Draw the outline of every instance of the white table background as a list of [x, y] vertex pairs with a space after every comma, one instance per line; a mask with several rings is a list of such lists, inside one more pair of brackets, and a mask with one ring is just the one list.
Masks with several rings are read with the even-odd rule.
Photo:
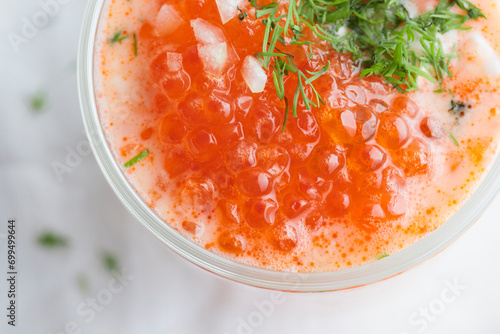
[[[262, 316], [255, 304], [270, 300], [271, 292], [230, 282], [198, 268], [184, 260], [162, 245], [140, 225], [121, 204], [103, 177], [92, 155], [87, 156], [71, 173], [64, 174], [60, 183], [52, 167], [53, 162], [64, 163], [68, 148], [73, 149], [86, 140], [78, 102], [76, 78], [76, 56], [80, 28], [86, 0], [60, 0], [58, 13], [16, 52], [9, 42], [9, 32], [21, 34], [24, 18], [30, 19], [42, 9], [38, 0], [0, 0], [0, 273], [0, 333], [44, 334], [69, 333], [115, 334], [156, 333], [180, 334], [321, 333], [337, 334], [350, 333], [411, 334], [415, 333], [500, 334], [500, 197], [496, 200], [487, 212], [462, 238], [436, 257], [400, 276], [362, 288], [340, 292], [316, 294], [285, 294], [269, 315]], [[16, 329], [6, 325], [7, 290], [5, 237], [7, 221], [12, 216], [18, 220], [18, 320]], [[102, 265], [101, 254], [105, 251], [113, 253], [133, 280], [90, 320], [77, 312], [78, 306], [103, 293], [112, 278]], [[70, 245], [64, 249], [47, 250], [36, 244], [36, 237], [47, 229], [69, 237]], [[47, 93], [48, 104], [44, 111], [33, 114], [27, 103], [29, 96], [39, 91]], [[91, 287], [83, 293], [76, 282], [79, 275], [87, 276]], [[447, 282], [462, 286], [455, 295], [447, 289]], [[64, 330], [73, 320], [78, 326], [78, 331]], [[430, 307], [428, 321], [418, 313]], [[242, 321], [253, 323], [254, 327], [242, 328]], [[455, 296], [453, 302], [443, 303], [443, 293], [446, 300]]]

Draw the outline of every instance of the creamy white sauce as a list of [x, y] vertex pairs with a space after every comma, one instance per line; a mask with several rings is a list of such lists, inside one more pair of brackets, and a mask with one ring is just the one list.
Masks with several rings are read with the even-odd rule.
[[[451, 216], [472, 193], [497, 152], [500, 127], [499, 117], [491, 111], [500, 109], [500, 100], [493, 88], [499, 87], [500, 63], [498, 41], [500, 16], [497, 8], [489, 5], [497, 2], [483, 0], [478, 2], [490, 19], [477, 24], [472, 32], [450, 32], [440, 37], [446, 52], [451, 52], [455, 46], [460, 58], [452, 61], [453, 78], [445, 79], [445, 86], [455, 92], [454, 97], [447, 93], [432, 93], [437, 87], [424, 80], [419, 80], [420, 90], [411, 96], [419, 104], [421, 116], [433, 116], [443, 128], [453, 134], [460, 143], [458, 148], [447, 134], [432, 144], [433, 166], [430, 176], [416, 177], [407, 185], [410, 202], [408, 214], [397, 222], [404, 228], [425, 228], [428, 233], [438, 227]], [[137, 31], [143, 20], [151, 20], [155, 17], [158, 6], [155, 2], [141, 1], [120, 2], [108, 1], [108, 6], [103, 16], [104, 20], [99, 29], [96, 58], [96, 91], [99, 95], [98, 104], [101, 120], [111, 147], [119, 164], [123, 164], [127, 159], [121, 156], [119, 151], [126, 143], [133, 143], [138, 136], [137, 125], [154, 121], [143, 114], [133, 113], [136, 107], [152, 103], [152, 98], [145, 93], [147, 89], [138, 83], [149, 65], [144, 58], [131, 58], [129, 43], [120, 43], [112, 46], [105, 41], [117, 30]], [[183, 233], [180, 224], [185, 220], [196, 221], [203, 228], [194, 236], [186, 235], [202, 245], [214, 242], [216, 224], [208, 224], [208, 215], [193, 211], [190, 207], [174, 206], [175, 200], [169, 195], [169, 191], [156, 192], [158, 180], [168, 180], [161, 158], [144, 161], [132, 170], [124, 171], [131, 183], [148, 204], [169, 224]], [[356, 229], [339, 224], [336, 228], [337, 238], [321, 249], [312, 246], [315, 235], [308, 232], [302, 224], [296, 224], [301, 242], [296, 252], [301, 255], [304, 263], [315, 262], [315, 269], [301, 268], [283, 263], [279, 257], [269, 256], [268, 267], [291, 271], [306, 270], [332, 270], [348, 266], [339, 255], [354, 245], [348, 235]], [[420, 238], [423, 234], [380, 230], [367, 245], [388, 244], [379, 253], [394, 253], [412, 244]], [[451, 98], [473, 106], [458, 121], [455, 115], [449, 112]], [[376, 259], [362, 259], [366, 254], [361, 252], [356, 256], [350, 256], [351, 265], [356, 266]], [[416, 17], [421, 9], [413, 1], [403, 1], [411, 16]], [[259, 265], [253, 258], [248, 257], [237, 260], [245, 263]], [[151, 152], [160, 152], [164, 149], [158, 145], [149, 148]], [[418, 128], [411, 128], [412, 133], [416, 136], [422, 136]], [[478, 90], [463, 88], [470, 84]], [[480, 160], [476, 154], [480, 150], [483, 156]], [[109, 10], [113, 15], [108, 18]]]

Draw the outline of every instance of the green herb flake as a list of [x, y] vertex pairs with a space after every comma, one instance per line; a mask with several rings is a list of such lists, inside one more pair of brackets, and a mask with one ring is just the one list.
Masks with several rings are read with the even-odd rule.
[[143, 159], [148, 156], [150, 152], [148, 151], [150, 150], [146, 149], [140, 153], [125, 163], [123, 167], [128, 168], [134, 165], [139, 162]]
[[463, 117], [465, 115], [466, 109], [466, 104], [462, 102], [457, 102], [453, 100], [451, 100], [451, 107], [448, 111], [453, 114], [457, 116]]
[[238, 17], [240, 21], [242, 21], [249, 15], [238, 7], [240, 6], [237, 6], [237, 10], [239, 11]]
[[37, 92], [30, 97], [28, 102], [29, 102], [30, 109], [34, 112], [40, 112], [46, 107], [47, 101], [47, 97], [45, 93], [43, 92]]
[[123, 32], [124, 31], [120, 30], [116, 32], [110, 40], [109, 39], [110, 44], [113, 44], [121, 41], [124, 40], [130, 36], [128, 35], [122, 35]]
[[109, 272], [113, 272], [118, 271], [118, 267], [119, 267], [117, 258], [112, 254], [107, 252], [102, 254], [102, 261], [104, 266]]
[[41, 246], [48, 249], [52, 249], [56, 248], [65, 247], [69, 244], [66, 238], [60, 235], [58, 235], [52, 232], [43, 232], [37, 239], [37, 243]]
[[138, 51], [137, 38], [135, 32], [133, 35], [133, 52], [135, 57], [139, 56], [138, 55]]
[[378, 258], [375, 259], [380, 260], [384, 258], [389, 256], [389, 254], [385, 253], [382, 254], [376, 257]]

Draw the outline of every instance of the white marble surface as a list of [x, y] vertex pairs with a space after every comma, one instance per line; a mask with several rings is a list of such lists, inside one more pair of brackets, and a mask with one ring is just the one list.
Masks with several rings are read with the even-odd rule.
[[[182, 259], [162, 245], [140, 226], [118, 200], [104, 179], [93, 157], [88, 156], [59, 182], [51, 166], [54, 161], [64, 162], [68, 147], [74, 149], [85, 139], [77, 96], [76, 73], [76, 55], [79, 31], [85, 4], [85, 0], [65, 0], [54, 17], [15, 52], [8, 39], [8, 32], [21, 33], [24, 17], [30, 19], [42, 9], [38, 0], [0, 1], [0, 238], [4, 236], [8, 217], [15, 217], [18, 222], [19, 309], [17, 327], [6, 326], [6, 242], [0, 239], [0, 333], [44, 334], [66, 333], [119, 334], [252, 333], [320, 333], [339, 334], [348, 333], [401, 334], [405, 333], [464, 334], [469, 333], [500, 334], [500, 246], [500, 197], [496, 200], [476, 225], [446, 251], [407, 273], [367, 287], [341, 292], [317, 294], [284, 294], [270, 313], [262, 314], [254, 303], [269, 304], [271, 292], [230, 282], [198, 268]], [[108, 286], [113, 278], [103, 267], [100, 256], [103, 251], [113, 252], [133, 279], [119, 292], [110, 295]], [[64, 249], [48, 250], [39, 247], [34, 239], [44, 230], [52, 230], [70, 238], [70, 245]], [[41, 113], [33, 113], [25, 101], [36, 91], [46, 92], [49, 104]], [[92, 314], [85, 304], [97, 297], [109, 303]], [[84, 274], [91, 284], [87, 293], [79, 289], [76, 278]], [[460, 288], [455, 293], [447, 288], [454, 281]], [[242, 326], [243, 321], [257, 325], [253, 327]], [[427, 318], [423, 315], [430, 306]]]

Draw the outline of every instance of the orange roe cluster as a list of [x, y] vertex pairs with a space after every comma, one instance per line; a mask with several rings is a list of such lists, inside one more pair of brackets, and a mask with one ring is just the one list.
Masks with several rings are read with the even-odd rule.
[[[264, 32], [262, 21], [249, 16], [242, 20], [236, 17], [223, 26], [214, 1], [171, 1], [184, 20], [170, 36], [158, 36], [152, 23], [145, 22], [138, 36], [140, 50], [150, 58], [150, 67], [144, 78], [155, 96], [152, 111], [158, 116], [156, 129], [144, 128], [142, 139], [161, 142], [167, 153], [163, 166], [178, 188], [174, 193], [180, 204], [189, 206], [201, 212], [215, 213], [217, 228], [217, 247], [225, 253], [246, 254], [270, 248], [285, 253], [293, 252], [301, 243], [299, 230], [306, 229], [312, 233], [328, 229], [332, 223], [356, 225], [361, 235], [374, 233], [382, 227], [390, 227], [408, 211], [408, 200], [406, 186], [409, 179], [429, 172], [432, 161], [430, 141], [442, 136], [440, 128], [432, 119], [422, 117], [417, 104], [408, 96], [394, 92], [378, 78], [361, 79], [349, 56], [338, 53], [323, 41], [316, 41], [312, 58], [308, 46], [288, 46], [284, 51], [293, 55], [295, 64], [303, 71], [316, 71], [330, 61], [331, 69], [313, 84], [327, 104], [308, 110], [300, 102], [296, 118], [290, 116], [283, 132], [285, 105], [278, 98], [270, 75], [263, 93], [252, 94], [239, 72], [244, 57], [261, 51]], [[207, 75], [198, 53], [198, 43], [189, 22], [200, 18], [223, 30], [228, 42], [234, 49], [240, 60], [217, 79]], [[284, 80], [288, 99], [292, 101], [297, 83], [292, 75]], [[194, 233], [200, 228], [196, 223], [185, 221], [182, 225], [187, 232]], [[182, 66], [171, 66], [172, 52], [182, 55]]]

